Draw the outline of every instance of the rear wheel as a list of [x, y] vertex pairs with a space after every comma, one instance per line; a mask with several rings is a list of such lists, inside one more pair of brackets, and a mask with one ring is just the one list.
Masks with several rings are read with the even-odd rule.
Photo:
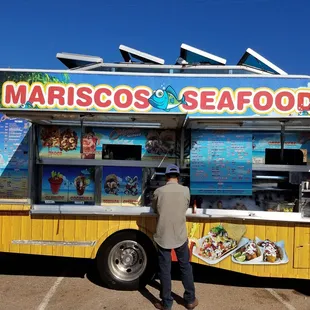
[[129, 290], [135, 290], [145, 286], [155, 274], [157, 258], [155, 248], [151, 240], [144, 234], [138, 231], [132, 230], [117, 232], [111, 236], [103, 243], [98, 252], [97, 257], [97, 267], [101, 278], [105, 285], [112, 289]]

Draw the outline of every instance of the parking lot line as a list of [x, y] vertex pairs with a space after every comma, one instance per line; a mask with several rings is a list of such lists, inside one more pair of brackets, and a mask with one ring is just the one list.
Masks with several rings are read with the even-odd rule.
[[280, 302], [289, 310], [296, 310], [296, 308], [292, 305], [283, 299], [274, 289], [266, 288], [264, 289], [266, 290]]
[[42, 310], [46, 309], [47, 306], [49, 302], [55, 293], [57, 289], [57, 288], [60, 284], [64, 278], [65, 277], [58, 277], [51, 288], [50, 289], [47, 293], [38, 307], [37, 310]]

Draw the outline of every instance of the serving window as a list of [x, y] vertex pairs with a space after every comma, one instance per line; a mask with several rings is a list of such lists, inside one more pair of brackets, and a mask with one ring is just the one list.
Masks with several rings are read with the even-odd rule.
[[146, 205], [147, 180], [153, 176], [147, 174], [147, 167], [155, 167], [163, 164], [174, 163], [180, 157], [180, 144], [176, 143], [177, 135], [175, 130], [163, 130], [132, 128], [116, 128], [53, 126], [37, 126], [39, 168], [41, 176], [40, 181], [41, 190], [40, 195], [37, 199], [40, 204], [76, 204], [129, 207], [134, 206]]
[[[263, 211], [296, 212], [300, 211], [300, 185], [302, 181], [309, 181], [310, 175], [304, 167], [308, 164], [310, 145], [308, 132], [290, 132], [285, 134], [284, 149], [281, 150], [281, 140], [280, 133], [265, 132], [212, 131], [192, 131], [191, 140], [192, 147], [190, 157], [190, 184], [192, 196], [192, 203], [196, 202], [198, 208], [210, 209]], [[300, 167], [298, 172], [294, 171], [295, 167]]]

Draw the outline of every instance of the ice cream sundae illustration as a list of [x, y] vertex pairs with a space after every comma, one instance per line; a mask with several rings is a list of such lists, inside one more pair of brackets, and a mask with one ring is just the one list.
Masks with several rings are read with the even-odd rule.
[[58, 172], [52, 171], [51, 176], [48, 180], [50, 184], [51, 190], [53, 194], [58, 194], [59, 191], [62, 183], [63, 183], [64, 178], [62, 174]]

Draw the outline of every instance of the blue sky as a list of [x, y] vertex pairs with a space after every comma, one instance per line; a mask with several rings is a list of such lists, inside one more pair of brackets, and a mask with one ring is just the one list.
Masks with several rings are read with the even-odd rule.
[[146, 0], [129, 1], [119, 0], [55, 0], [51, 1], [25, 0], [1, 1], [1, 13], [0, 24], [1, 30], [0, 67], [61, 69], [65, 68], [56, 58], [56, 52], [69, 52], [101, 56], [105, 62], [122, 61], [118, 48], [121, 43], [165, 59], [167, 64], [175, 63], [181, 43], [186, 43], [227, 59], [227, 64], [236, 64], [246, 48], [250, 47], [290, 74], [310, 74], [310, 29], [309, 24], [310, 0], [158, 0], [154, 1]]

